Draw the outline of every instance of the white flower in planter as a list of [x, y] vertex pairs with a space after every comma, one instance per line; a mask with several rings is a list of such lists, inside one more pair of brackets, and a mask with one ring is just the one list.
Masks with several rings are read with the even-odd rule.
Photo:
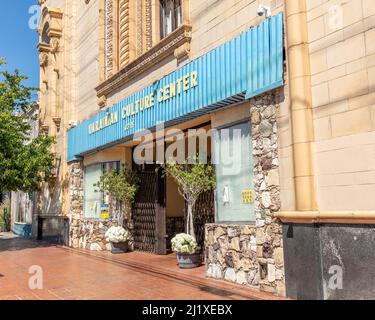
[[122, 227], [120, 226], [114, 227], [116, 226], [112, 226], [106, 231], [105, 235], [106, 241], [116, 243], [129, 241], [131, 237], [130, 232]]
[[182, 233], [180, 233], [175, 236], [171, 241], [172, 246], [172, 250], [178, 253], [184, 253], [193, 254], [196, 252], [197, 248], [197, 243], [195, 239], [195, 238], [188, 234]]

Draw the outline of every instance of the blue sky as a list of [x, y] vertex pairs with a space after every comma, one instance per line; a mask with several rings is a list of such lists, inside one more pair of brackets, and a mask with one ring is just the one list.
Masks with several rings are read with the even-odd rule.
[[2, 6], [0, 12], [0, 57], [5, 58], [7, 62], [6, 69], [12, 71], [16, 68], [18, 68], [22, 74], [30, 78], [26, 81], [27, 86], [38, 87], [39, 85], [39, 66], [38, 55], [36, 47], [38, 42], [37, 32], [29, 27], [29, 20], [32, 18], [33, 14], [29, 13], [29, 8], [37, 3], [37, 0], [2, 0], [1, 2]]

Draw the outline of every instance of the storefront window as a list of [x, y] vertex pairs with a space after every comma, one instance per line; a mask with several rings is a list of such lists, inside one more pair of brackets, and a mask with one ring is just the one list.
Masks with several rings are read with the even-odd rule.
[[214, 137], [214, 162], [216, 166], [216, 218], [217, 222], [248, 222], [255, 221], [253, 200], [254, 196], [253, 192], [253, 171], [251, 130], [249, 122], [246, 122], [221, 129], [216, 131]]
[[115, 161], [113, 162], [107, 162], [88, 166], [85, 168], [84, 191], [85, 196], [84, 203], [84, 217], [90, 219], [109, 218], [110, 214], [110, 207], [112, 203], [112, 199], [109, 195], [105, 195], [97, 190], [99, 189], [94, 186], [100, 179], [101, 175], [104, 173], [109, 172], [120, 169], [120, 162]]

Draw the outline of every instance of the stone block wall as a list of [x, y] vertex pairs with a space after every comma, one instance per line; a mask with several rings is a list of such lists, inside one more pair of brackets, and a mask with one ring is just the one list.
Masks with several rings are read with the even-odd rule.
[[256, 261], [256, 254], [257, 250], [256, 241], [256, 230], [255, 226], [245, 225], [233, 225], [207, 224], [205, 236], [206, 249], [205, 253], [206, 261], [207, 275], [211, 277], [253, 286], [258, 286], [259, 282], [257, 275], [258, 271], [258, 267]]
[[278, 219], [273, 217], [273, 213], [279, 211], [281, 206], [280, 195], [280, 188], [277, 127], [276, 115], [280, 102], [284, 99], [281, 89], [250, 100], [250, 116], [252, 131], [253, 147], [252, 156], [254, 164], [253, 170], [255, 217], [254, 223], [245, 224], [206, 224], [205, 245], [206, 270], [207, 276], [247, 285], [259, 287], [263, 291], [269, 292], [284, 296], [285, 292], [284, 266], [282, 232], [282, 225]]
[[69, 212], [70, 225], [69, 238], [69, 243], [71, 247], [78, 248], [79, 246], [79, 236], [80, 221], [83, 214], [83, 205], [84, 193], [83, 186], [84, 170], [82, 161], [78, 161], [70, 163], [69, 168], [69, 201], [70, 205]]
[[[69, 197], [70, 195], [70, 229], [69, 233], [70, 237], [70, 245], [74, 248], [80, 248], [97, 251], [104, 250], [110, 250], [110, 245], [105, 239], [105, 233], [110, 227], [118, 225], [116, 219], [84, 219], [83, 208], [84, 195], [83, 184], [83, 176], [84, 170], [82, 161], [78, 161], [70, 164]], [[130, 240], [130, 249], [133, 249], [133, 242]]]

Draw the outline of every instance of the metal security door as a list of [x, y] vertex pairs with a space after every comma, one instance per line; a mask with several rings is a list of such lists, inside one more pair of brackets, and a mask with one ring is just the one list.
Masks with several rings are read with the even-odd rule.
[[134, 250], [143, 251], [159, 254], [166, 254], [166, 239], [164, 194], [164, 180], [160, 172], [155, 170], [155, 167], [142, 171], [138, 170], [137, 176], [139, 177], [140, 182], [133, 206], [134, 238]]

